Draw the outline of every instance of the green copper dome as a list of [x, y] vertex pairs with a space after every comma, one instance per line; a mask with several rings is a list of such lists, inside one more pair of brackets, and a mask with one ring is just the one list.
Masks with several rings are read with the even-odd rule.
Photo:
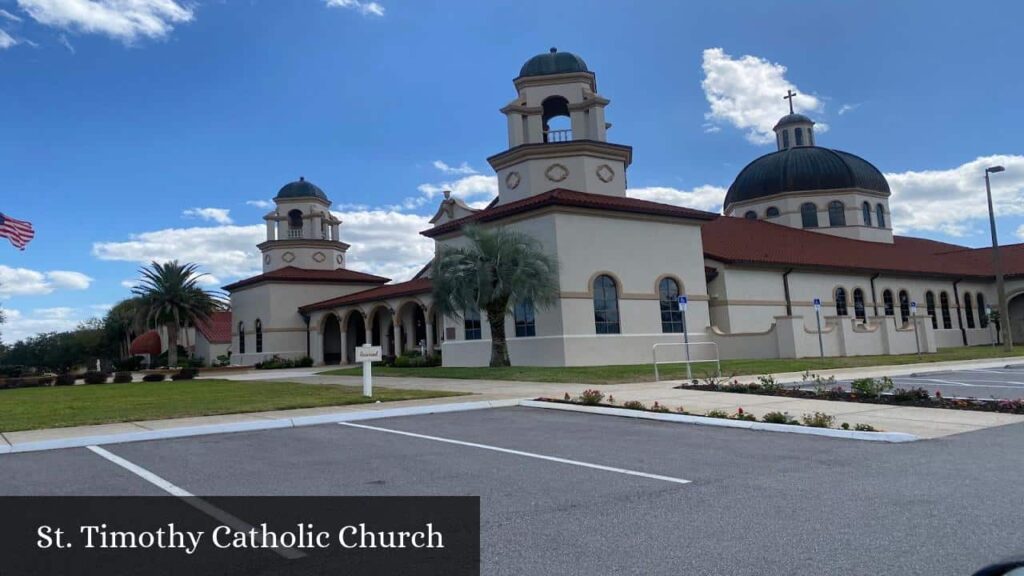
[[282, 187], [274, 199], [304, 198], [313, 197], [329, 202], [327, 195], [317, 186], [307, 181], [302, 177], [297, 181], [292, 182]]
[[549, 52], [532, 57], [521, 68], [519, 77], [537, 76], [578, 72], [589, 72], [586, 64], [580, 57], [569, 52], [558, 52], [556, 48], [551, 48]]

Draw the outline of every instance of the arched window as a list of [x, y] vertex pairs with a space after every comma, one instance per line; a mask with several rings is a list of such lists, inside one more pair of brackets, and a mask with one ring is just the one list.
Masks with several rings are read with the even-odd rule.
[[288, 217], [289, 228], [288, 237], [291, 238], [302, 238], [303, 219], [303, 215], [301, 211], [297, 209], [289, 210]]
[[674, 279], [668, 278], [663, 278], [659, 283], [659, 296], [661, 320], [662, 329], [663, 333], [679, 333], [683, 332], [682, 319], [682, 313], [679, 309], [678, 302], [678, 297], [680, 294], [679, 285]]
[[752, 220], [756, 220], [757, 219], [757, 215], [755, 211], [751, 210], [750, 210], [746, 212], [745, 211], [744, 218]]
[[947, 292], [944, 291], [940, 293], [940, 305], [943, 329], [951, 329], [952, 325], [950, 311], [950, 304]]
[[888, 289], [883, 291], [883, 296], [884, 314], [887, 316], [894, 316], [894, 301], [892, 292]]
[[617, 289], [615, 281], [607, 275], [600, 275], [593, 281], [593, 298], [595, 318], [595, 328], [597, 334], [620, 334], [620, 328]]
[[245, 354], [245, 331], [243, 322], [239, 322], [238, 327], [238, 342], [239, 340], [238, 353], [241, 354]]
[[795, 130], [795, 142], [796, 146], [803, 146], [803, 131], [801, 127], [797, 127]]
[[927, 291], [925, 296], [926, 300], [926, 313], [930, 316], [933, 330], [938, 328], [938, 323], [936, 315], [936, 306], [934, 294], [932, 291]]
[[876, 205], [876, 216], [877, 226], [880, 228], [886, 228], [885, 214], [885, 210], [883, 205], [880, 203]]
[[542, 116], [544, 135], [544, 142], [558, 142], [569, 141], [573, 139], [567, 98], [558, 95], [546, 98], [542, 103]]
[[256, 353], [262, 353], [263, 349], [263, 336], [262, 325], [261, 320], [257, 319], [254, 326], [255, 332], [255, 341]]
[[787, 149], [790, 147], [789, 132], [788, 130], [783, 130], [782, 134], [783, 142], [783, 149]]
[[971, 297], [970, 293], [965, 293], [963, 299], [964, 297], [964, 305], [967, 328], [974, 329], [975, 327], [975, 322], [974, 311]]
[[866, 312], [864, 300], [864, 295], [862, 289], [856, 288], [853, 293], [853, 299], [856, 318], [862, 321], [866, 321]]
[[805, 228], [814, 228], [818, 227], [818, 215], [816, 206], [812, 203], [807, 202], [801, 205], [802, 226]]
[[904, 290], [900, 290], [898, 294], [900, 309], [900, 314], [902, 325], [908, 325], [910, 314], [910, 302], [908, 293]]
[[988, 313], [986, 309], [984, 295], [979, 292], [976, 296], [978, 315], [980, 328], [987, 328], [989, 323]]
[[464, 314], [464, 324], [465, 340], [480, 340], [482, 337], [481, 318], [479, 309], [467, 309]]
[[808, 127], [810, 128], [807, 128], [807, 144], [810, 146], [814, 146], [814, 139], [813, 128]]
[[529, 298], [517, 303], [514, 308], [514, 313], [515, 333], [516, 337], [531, 337], [536, 335], [535, 322], [535, 310], [532, 302]]
[[766, 216], [767, 218], [771, 218], [778, 217], [780, 214], [779, 208], [773, 206], [769, 207], [766, 211]]
[[839, 316], [847, 316], [848, 314], [847, 296], [844, 288], [840, 287], [835, 289], [835, 296], [836, 314]]
[[867, 202], [862, 203], [862, 212], [863, 224], [866, 226], [871, 226], [872, 224], [871, 219], [871, 205]]
[[839, 201], [831, 201], [828, 206], [829, 222], [830, 226], [845, 226], [846, 224], [845, 211], [844, 204]]

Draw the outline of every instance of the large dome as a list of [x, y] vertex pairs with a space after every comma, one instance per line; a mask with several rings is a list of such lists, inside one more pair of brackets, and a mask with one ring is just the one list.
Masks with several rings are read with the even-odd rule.
[[736, 202], [752, 200], [788, 192], [859, 188], [888, 195], [890, 191], [888, 182], [879, 170], [869, 162], [853, 154], [821, 147], [798, 146], [768, 154], [754, 160], [741, 171], [729, 189], [724, 202], [725, 208]]
[[325, 201], [329, 201], [327, 196], [318, 186], [307, 181], [302, 177], [297, 181], [292, 182], [282, 187], [274, 199], [303, 198], [314, 197]]
[[520, 77], [535, 76], [579, 72], [588, 72], [588, 68], [582, 58], [570, 52], [558, 52], [556, 48], [551, 48], [549, 52], [532, 57], [521, 67]]

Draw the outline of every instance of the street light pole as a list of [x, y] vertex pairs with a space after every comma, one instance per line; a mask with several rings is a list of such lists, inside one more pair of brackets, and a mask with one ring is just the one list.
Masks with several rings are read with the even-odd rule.
[[990, 181], [990, 173], [996, 173], [1005, 171], [1004, 166], [993, 166], [985, 169], [985, 179], [993, 253], [993, 268], [996, 278], [999, 312], [1000, 320], [999, 325], [1004, 350], [1008, 352], [1012, 351], [1012, 340], [1009, 322], [1010, 318], [1006, 298], [1005, 287], [995, 221]]

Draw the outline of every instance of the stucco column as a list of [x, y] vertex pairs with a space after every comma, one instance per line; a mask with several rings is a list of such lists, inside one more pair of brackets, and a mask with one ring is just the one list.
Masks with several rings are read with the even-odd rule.
[[273, 241], [276, 239], [275, 234], [276, 227], [274, 221], [270, 219], [266, 219], [266, 237], [267, 241]]
[[432, 322], [428, 321], [425, 323], [426, 337], [426, 347], [428, 355], [432, 355], [434, 348], [434, 327]]
[[404, 350], [411, 350], [418, 349], [418, 342], [416, 341], [415, 314], [410, 310], [407, 316], [408, 317], [401, 322], [407, 326], [405, 337]]
[[339, 224], [335, 222], [331, 224], [331, 240], [335, 241], [339, 241]]
[[372, 326], [370, 322], [365, 322], [366, 329], [365, 330], [365, 342], [368, 346], [373, 344], [373, 330]]
[[285, 239], [288, 237], [286, 228], [287, 224], [286, 220], [282, 219], [278, 219], [276, 222], [277, 228], [277, 239]]
[[402, 350], [401, 333], [401, 324], [398, 316], [396, 313], [393, 317], [393, 346], [392, 355], [399, 356]]
[[317, 239], [322, 239], [323, 232], [322, 231], [322, 217], [319, 212], [314, 214], [312, 221], [312, 238]]
[[345, 364], [347, 361], [347, 330], [342, 330], [339, 322], [340, 342], [340, 357], [339, 364]]

